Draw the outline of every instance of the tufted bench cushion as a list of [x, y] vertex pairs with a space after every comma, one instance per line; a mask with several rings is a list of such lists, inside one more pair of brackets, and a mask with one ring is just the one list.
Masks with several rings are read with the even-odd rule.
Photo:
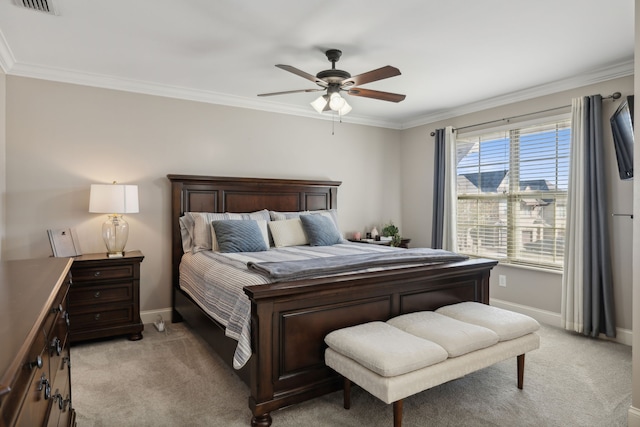
[[383, 322], [376, 321], [334, 331], [326, 336], [325, 341], [331, 348], [379, 375], [385, 377], [393, 377], [417, 370], [446, 360], [448, 356], [447, 351], [439, 345], [402, 331]]
[[442, 307], [436, 310], [435, 312], [458, 320], [487, 328], [495, 332], [501, 341], [514, 339], [536, 331], [540, 326], [536, 320], [528, 316], [500, 308], [474, 302], [464, 302]]
[[464, 322], [455, 319], [441, 314], [429, 311], [424, 311], [403, 315], [390, 319], [387, 323], [410, 334], [438, 344], [444, 348], [450, 357], [455, 357], [496, 344], [499, 340], [498, 334], [487, 328]]

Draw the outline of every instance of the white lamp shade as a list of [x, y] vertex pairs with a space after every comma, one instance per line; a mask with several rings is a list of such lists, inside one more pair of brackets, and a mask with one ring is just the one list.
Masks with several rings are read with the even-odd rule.
[[326, 108], [328, 104], [328, 95], [324, 95], [319, 97], [311, 103], [313, 107], [318, 113], [322, 113]]
[[339, 116], [343, 116], [349, 113], [352, 109], [352, 108], [345, 100], [344, 103], [344, 104], [338, 111], [338, 113], [341, 115]]
[[345, 105], [346, 101], [341, 97], [339, 93], [332, 93], [330, 97], [329, 103], [331, 110], [338, 111]]
[[134, 213], [139, 213], [138, 190], [138, 185], [108, 184], [92, 184], [90, 192], [89, 212], [94, 213], [109, 213], [113, 214]]

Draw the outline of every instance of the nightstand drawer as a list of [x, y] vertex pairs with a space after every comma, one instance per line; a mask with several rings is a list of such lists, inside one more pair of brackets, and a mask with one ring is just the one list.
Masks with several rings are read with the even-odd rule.
[[74, 269], [72, 275], [72, 280], [75, 282], [79, 282], [116, 279], [129, 278], [133, 277], [134, 271], [133, 265], [129, 264], [127, 265], [107, 266], [83, 268]]
[[105, 325], [111, 326], [113, 325], [131, 323], [133, 320], [133, 305], [117, 307], [106, 306], [104, 307], [99, 307], [90, 312], [82, 313], [74, 313], [71, 326], [72, 333], [78, 330], [96, 328]]
[[73, 285], [69, 296], [69, 306], [72, 308], [96, 304], [116, 302], [124, 301], [129, 302], [133, 302], [133, 284], [129, 282], [95, 286], [81, 286]]

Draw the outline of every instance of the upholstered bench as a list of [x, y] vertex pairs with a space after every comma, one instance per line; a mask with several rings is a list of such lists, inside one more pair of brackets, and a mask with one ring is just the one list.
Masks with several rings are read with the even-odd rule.
[[476, 302], [463, 302], [431, 311], [417, 312], [396, 317], [386, 322], [371, 322], [333, 331], [325, 337], [326, 344], [325, 363], [344, 377], [344, 407], [349, 410], [351, 382], [355, 383], [387, 404], [393, 403], [394, 426], [400, 427], [402, 423], [402, 402], [404, 398], [512, 357], [517, 356], [517, 387], [523, 389], [524, 353], [539, 348], [539, 337], [535, 332], [539, 327], [538, 322], [527, 316]]

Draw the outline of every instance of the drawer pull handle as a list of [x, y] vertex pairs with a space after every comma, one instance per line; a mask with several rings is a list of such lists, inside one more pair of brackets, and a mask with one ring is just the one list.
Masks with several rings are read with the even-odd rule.
[[65, 320], [66, 326], [69, 327], [70, 325], [70, 320], [69, 313], [65, 311], [63, 316]]
[[55, 313], [53, 314], [60, 312], [64, 311], [63, 310], [62, 304], [59, 304], [58, 307], [56, 307], [52, 308], [52, 313]]
[[63, 370], [65, 365], [66, 363], [70, 369], [71, 365], [70, 356], [65, 356], [64, 358], [63, 356], [62, 364]]
[[94, 293], [94, 298], [100, 298], [101, 294], [100, 291], [98, 291]]
[[51, 343], [50, 348], [52, 352], [55, 351], [57, 356], [58, 356], [61, 354], [62, 350], [61, 345], [61, 341], [59, 338], [55, 337], [54, 338]]
[[63, 396], [59, 393], [59, 388], [58, 390], [57, 388], [53, 398], [54, 405], [57, 400], [58, 404], [58, 407], [60, 411], [62, 411], [64, 406], [64, 400]]
[[102, 274], [101, 273], [100, 271], [96, 271], [94, 274], [94, 277], [98, 277]]
[[36, 360], [32, 362], [29, 363], [29, 367], [32, 369], [35, 367], [40, 368], [40, 370], [43, 366], [43, 361], [41, 355], [37, 355]]
[[51, 396], [51, 386], [45, 374], [42, 374], [37, 390], [38, 391], [43, 391], [44, 389], [44, 399], [48, 401]]
[[100, 320], [100, 313], [99, 313], [95, 315], [94, 318], [96, 321]]

